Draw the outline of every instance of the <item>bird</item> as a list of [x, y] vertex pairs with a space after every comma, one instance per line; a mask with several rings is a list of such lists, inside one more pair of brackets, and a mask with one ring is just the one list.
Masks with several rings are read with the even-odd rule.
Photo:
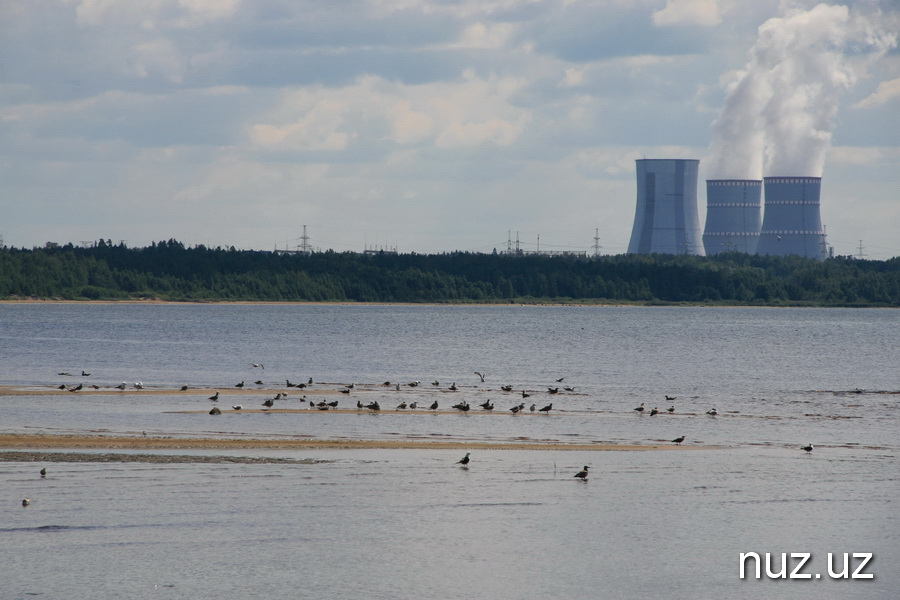
[[81, 372], [81, 376], [86, 377], [92, 376], [91, 375], [91, 373], [85, 372], [83, 369]]
[[143, 386], [142, 382], [135, 382], [134, 384], [134, 388], [137, 389], [143, 389], [144, 386]]
[[809, 444], [806, 446], [800, 448], [805, 451], [807, 454], [811, 453], [814, 448], [812, 444]]
[[63, 384], [56, 388], [60, 390], [65, 390], [67, 385]]
[[349, 394], [350, 394], [350, 388], [340, 389], [340, 393]]
[[367, 408], [374, 411], [380, 411], [380, 404], [376, 401], [374, 401], [367, 405], [366, 404], [366, 408]]
[[254, 382], [256, 385], [262, 385], [265, 383], [261, 380], [258, 380]]
[[337, 408], [339, 401], [335, 400], [334, 401], [328, 402], [327, 405], [332, 408]]
[[457, 387], [455, 382], [453, 382], [449, 388], [452, 391], [457, 391], [458, 388]]
[[270, 408], [274, 406], [274, 399], [267, 399], [261, 404], [264, 406], [268, 408]]
[[536, 406], [536, 404], [532, 403], [530, 407], [530, 412], [535, 412]]
[[406, 409], [408, 405], [407, 405], [406, 401], [402, 402], [397, 406], [397, 410], [399, 410]]
[[672, 413], [675, 411], [675, 407], [676, 406], [672, 405], [666, 410], [670, 413]]
[[115, 386], [117, 389], [122, 390], [126, 389], [127, 384], [125, 383], [127, 382], [121, 382], [119, 385]]
[[464, 457], [457, 462], [457, 464], [461, 464], [466, 468], [470, 461], [470, 454], [471, 453], [467, 452]]
[[295, 387], [295, 384], [291, 383], [288, 378], [287, 380], [286, 378], [286, 387]]
[[78, 385], [68, 389], [71, 392], [75, 392], [79, 391], [83, 389], [83, 386], [80, 382]]
[[655, 407], [651, 410], [650, 415], [650, 416], [654, 416], [658, 414], [658, 412], [659, 412], [657, 407]]
[[718, 413], [716, 408], [714, 407], [709, 410], [705, 413], [711, 416], [716, 416]]
[[419, 385], [420, 381], [416, 380], [418, 381], [409, 382], [407, 385], [410, 387], [416, 387]]
[[514, 405], [510, 410], [513, 414], [517, 414], [521, 409], [522, 408], [518, 405]]
[[261, 363], [251, 363], [253, 368], [260, 368], [264, 370], [265, 366]]
[[489, 398], [488, 400], [481, 404], [479, 406], [486, 410], [494, 410], [494, 406], [491, 402]]
[[235, 387], [239, 388], [243, 388], [244, 386], [244, 381], [239, 382], [241, 383], [235, 384]]
[[668, 401], [673, 401], [677, 398], [675, 396], [671, 396], [665, 395], [665, 399]]
[[575, 388], [571, 386], [566, 386], [565, 385], [564, 390], [570, 392], [574, 392], [575, 390]]
[[679, 445], [685, 440], [685, 436], [682, 435], [670, 441], [678, 445]]
[[219, 397], [219, 392], [217, 391], [214, 395], [208, 398], [208, 399], [213, 401], [217, 401]]
[[470, 407], [467, 401], [464, 401], [464, 402], [456, 404], [452, 408], [466, 412], [470, 410]]
[[360, 410], [363, 408], [364, 408], [364, 406], [361, 402], [361, 400], [358, 400], [357, 403], [357, 409]]
[[645, 409], [644, 408], [644, 403], [642, 402], [639, 407], [634, 408], [633, 410], [637, 411], [639, 413], [643, 413]]
[[233, 410], [238, 411], [242, 410], [242, 405], [233, 405], [232, 408]]
[[417, 407], [417, 401], [413, 401], [409, 406], [409, 408], [414, 409], [418, 408]]
[[221, 410], [217, 407], [213, 407], [209, 412], [210, 415], [219, 415], [221, 414]]
[[313, 378], [309, 376], [307, 384], [310, 385], [314, 384], [313, 383]]
[[584, 481], [586, 481], [588, 477], [589, 466], [584, 466], [582, 470], [575, 474], [574, 477], [579, 478]]
[[526, 393], [524, 390], [521, 392], [522, 398], [525, 398], [530, 397], [530, 394]]
[[556, 394], [559, 392], [559, 388], [557, 386], [556, 388], [548, 387], [548, 393], [551, 394]]
[[539, 409], [539, 412], [544, 412], [548, 414], [552, 409], [553, 406], [552, 403]]
[[438, 407], [438, 403], [439, 402], [435, 401], [430, 405], [429, 409], [432, 410], [437, 410]]
[[28, 499], [27, 497], [22, 500], [22, 506], [26, 506], [30, 505], [31, 501], [29, 497]]
[[512, 385], [502, 385], [501, 388], [502, 391], [508, 392], [512, 391]]
[[564, 382], [562, 381], [566, 378], [562, 377], [561, 377], [556, 379], [556, 382], [559, 383]]
[[187, 385], [182, 385], [180, 389], [180, 391], [187, 391], [189, 389]]
[[46, 468], [42, 468], [40, 471], [41, 478], [45, 478], [47, 474], [47, 472]]
[[482, 383], [483, 382], [485, 381], [485, 375], [479, 372], [475, 371], [474, 374], [478, 375]]
[[439, 386], [440, 384], [441, 383], [437, 380], [433, 380], [435, 381], [432, 381], [432, 385], [435, 386]]

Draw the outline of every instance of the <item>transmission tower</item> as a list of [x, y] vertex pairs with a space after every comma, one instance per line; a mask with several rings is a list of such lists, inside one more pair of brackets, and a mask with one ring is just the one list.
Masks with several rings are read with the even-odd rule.
[[856, 258], [862, 260], [868, 255], [864, 253], [864, 249], [863, 242], [862, 240], [859, 240], [858, 252]]
[[600, 255], [600, 251], [602, 247], [599, 242], [600, 241], [599, 234], [599, 229], [595, 227], [595, 235], [593, 239], [594, 243], [592, 247], [593, 251], [595, 257]]

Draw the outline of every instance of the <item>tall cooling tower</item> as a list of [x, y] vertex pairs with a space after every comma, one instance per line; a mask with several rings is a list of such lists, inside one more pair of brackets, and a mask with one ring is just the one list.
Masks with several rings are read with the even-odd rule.
[[707, 212], [703, 239], [706, 256], [724, 252], [737, 251], [751, 254], [756, 253], [761, 225], [761, 202], [762, 180], [715, 179], [707, 181]]
[[699, 159], [640, 159], [636, 161], [637, 183], [637, 201], [635, 218], [628, 250], [628, 254], [645, 254], [652, 253], [704, 255], [697, 209], [697, 188]]
[[757, 250], [760, 255], [776, 255], [780, 256], [797, 255], [824, 260], [827, 256], [824, 232], [820, 216], [820, 199], [821, 177], [765, 177], [764, 181], [765, 203], [764, 215]]

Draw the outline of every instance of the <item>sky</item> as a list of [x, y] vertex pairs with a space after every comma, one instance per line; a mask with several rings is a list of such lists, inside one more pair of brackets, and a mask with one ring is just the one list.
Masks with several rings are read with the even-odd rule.
[[626, 253], [636, 202], [635, 161], [641, 158], [700, 158], [698, 202], [701, 229], [706, 218], [704, 179], [777, 175], [822, 176], [821, 214], [834, 254], [884, 259], [900, 255], [900, 2], [896, 0], [821, 2], [773, 0], [42, 0], [0, 0], [0, 235], [7, 246], [30, 248], [50, 242], [81, 244], [104, 238], [136, 248], [171, 238], [192, 245], [264, 250], [298, 248], [305, 228], [313, 250], [393, 249], [403, 253], [505, 250], [510, 240], [526, 250]]

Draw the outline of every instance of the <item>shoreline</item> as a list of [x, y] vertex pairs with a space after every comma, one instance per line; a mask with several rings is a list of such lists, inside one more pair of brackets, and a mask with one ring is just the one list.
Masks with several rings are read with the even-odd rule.
[[702, 450], [721, 449], [721, 446], [681, 446], [665, 442], [653, 444], [616, 444], [600, 442], [575, 444], [558, 442], [542, 442], [531, 440], [516, 440], [504, 442], [430, 440], [409, 438], [393, 440], [297, 438], [283, 439], [259, 438], [214, 438], [125, 435], [14, 433], [0, 433], [0, 461], [7, 451], [26, 450], [34, 452], [46, 450], [344, 450], [376, 449], [381, 450], [456, 450], [465, 449], [488, 450], [620, 451], [677, 450]]

